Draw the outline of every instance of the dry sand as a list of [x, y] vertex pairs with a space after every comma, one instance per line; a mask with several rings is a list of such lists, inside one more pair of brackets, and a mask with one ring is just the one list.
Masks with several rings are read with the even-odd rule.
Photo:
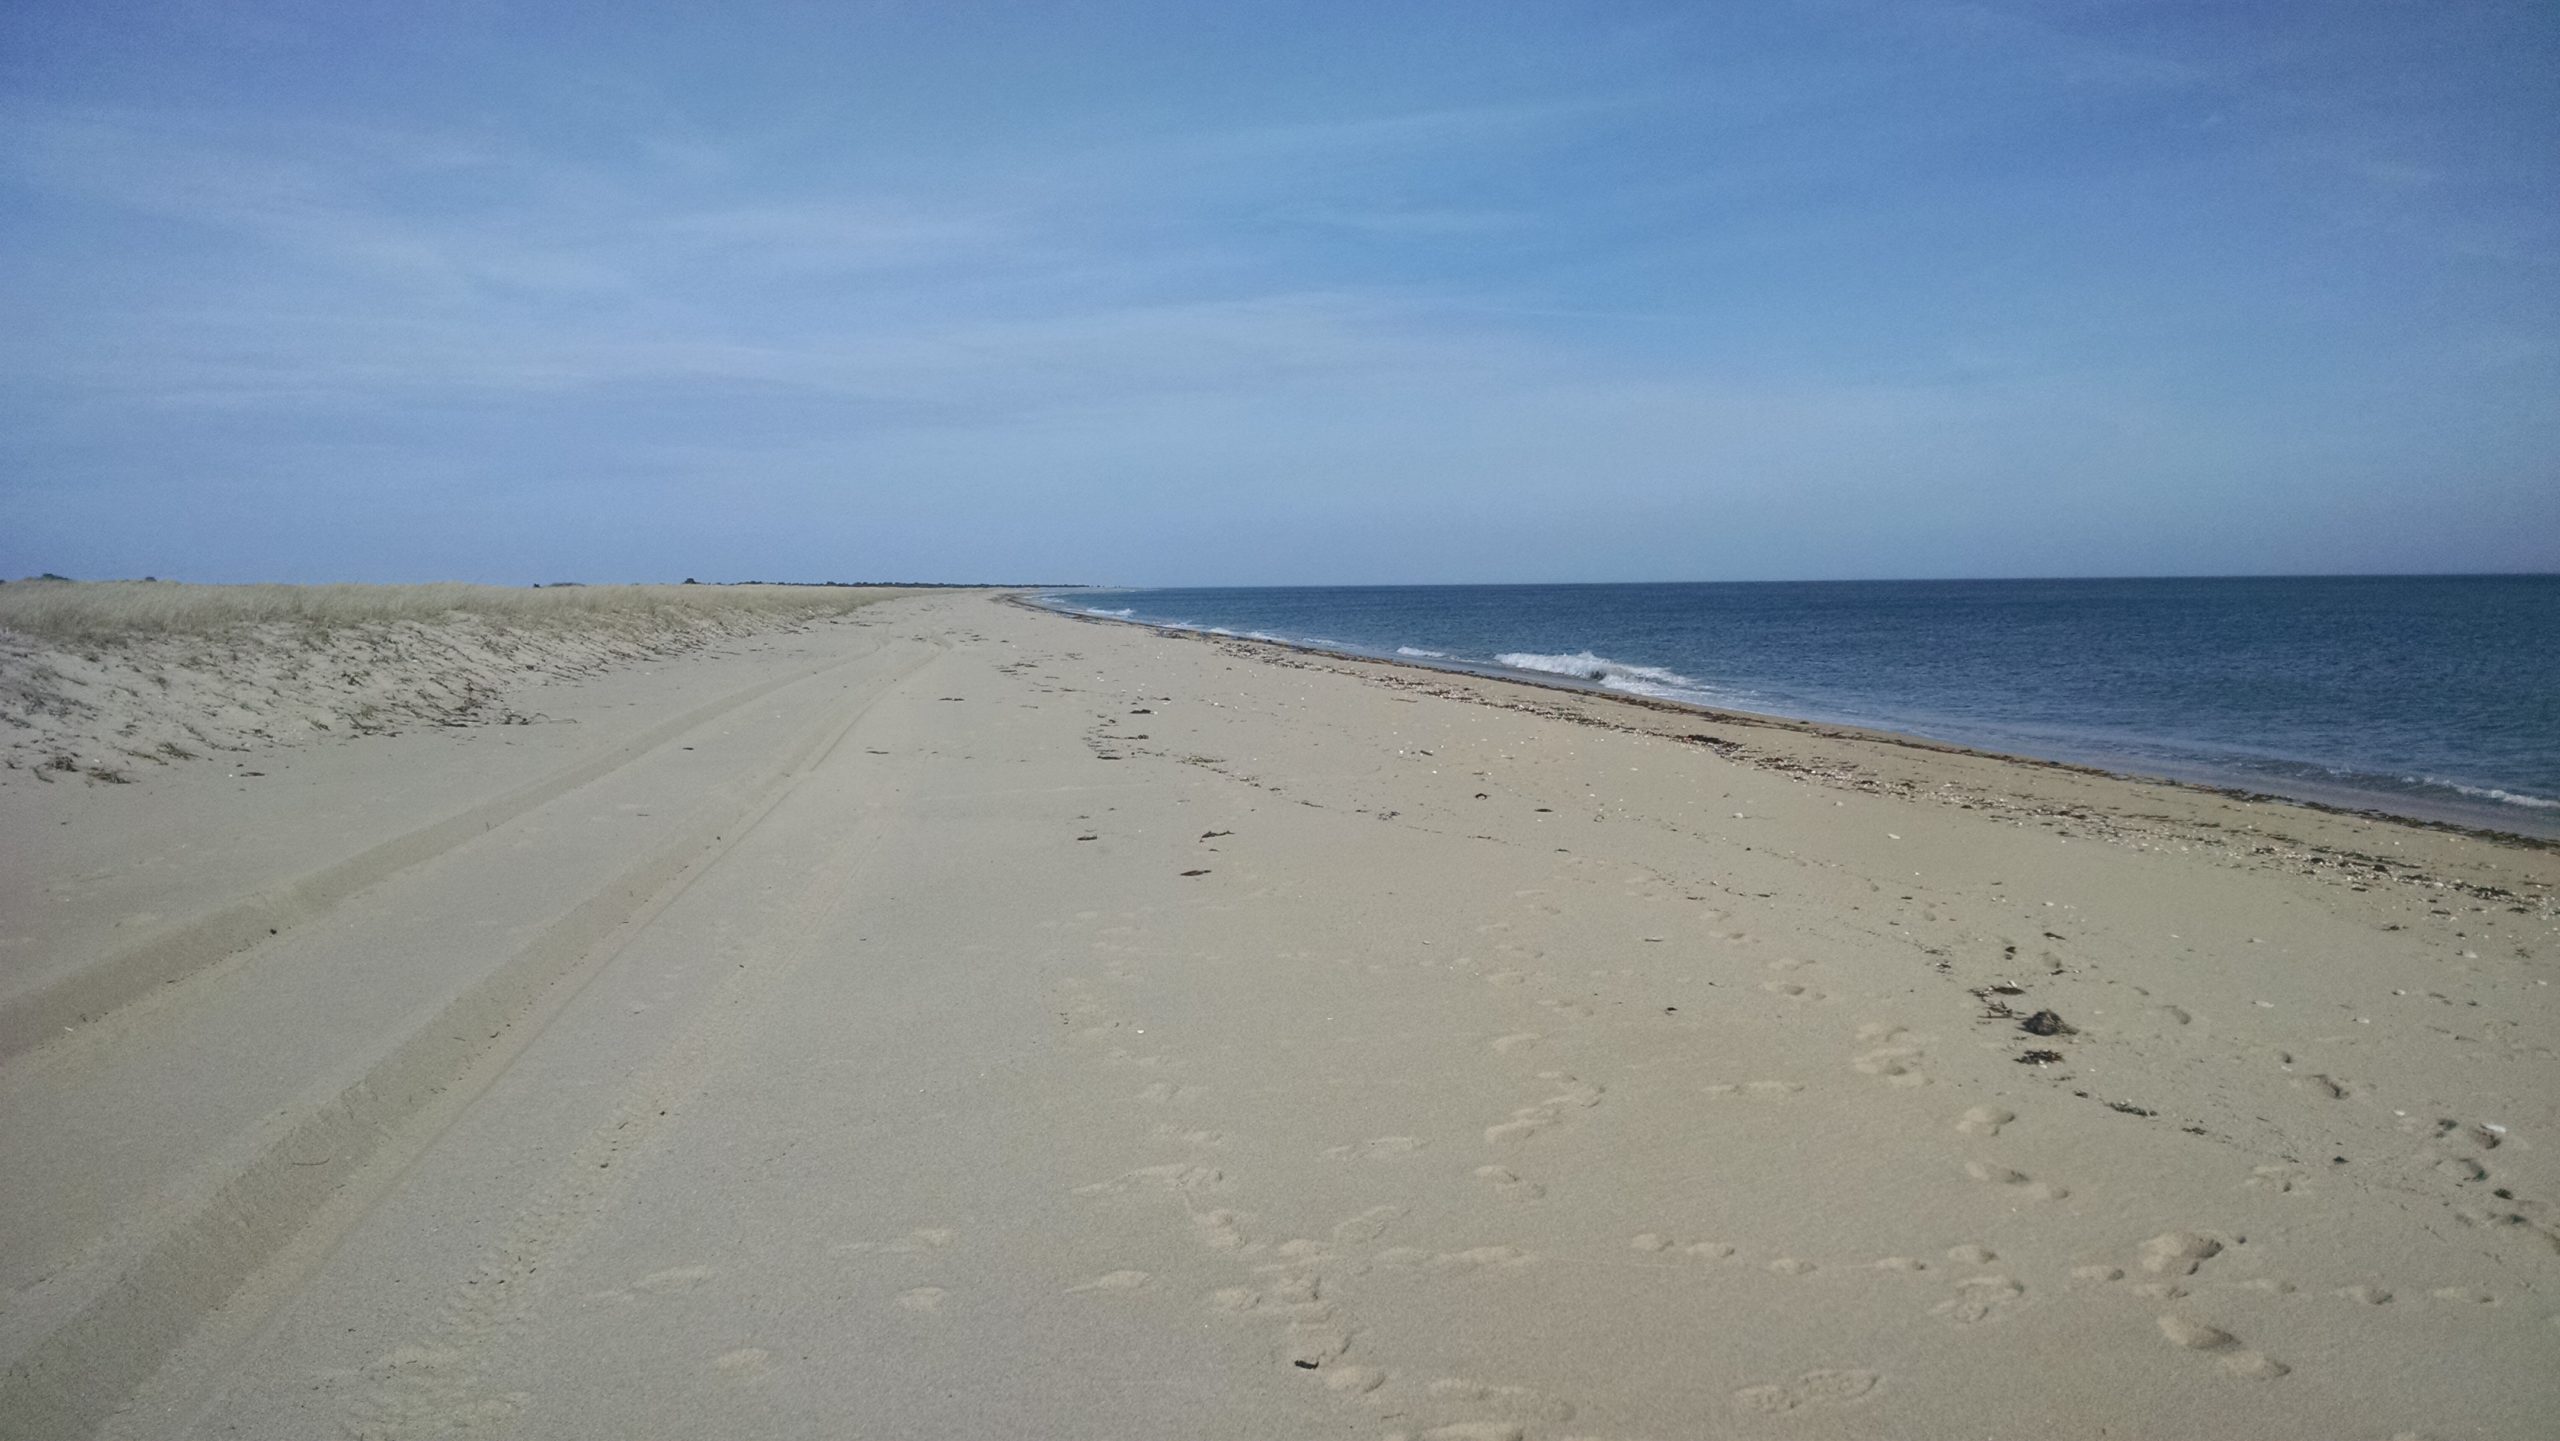
[[938, 595], [544, 688], [539, 725], [411, 733], [153, 770], [122, 786], [12, 781], [0, 794], [0, 1270], [0, 1433], [130, 1437], [1718, 1437], [2544, 1437], [2560, 1427], [2552, 849], [1893, 742], [1070, 620], [978, 595]]

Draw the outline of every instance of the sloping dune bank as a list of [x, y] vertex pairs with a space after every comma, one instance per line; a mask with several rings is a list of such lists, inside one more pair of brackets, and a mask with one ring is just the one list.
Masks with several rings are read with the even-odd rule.
[[1072, 620], [972, 594], [902, 598], [766, 639], [545, 686], [539, 722], [262, 753], [261, 776], [173, 765], [123, 785], [14, 786], [0, 966], [0, 1068], [1, 1430], [23, 1435], [1385, 1437], [2540, 1437], [2560, 1413], [2553, 850], [1894, 742]]
[[529, 678], [564, 679], [812, 622], [900, 592], [878, 587], [690, 586], [574, 586], [522, 589], [452, 584], [404, 586], [197, 586], [160, 583], [38, 581], [0, 588], [0, 774], [120, 784], [159, 766], [311, 739], [380, 735], [419, 725], [528, 724], [538, 712], [523, 683]]

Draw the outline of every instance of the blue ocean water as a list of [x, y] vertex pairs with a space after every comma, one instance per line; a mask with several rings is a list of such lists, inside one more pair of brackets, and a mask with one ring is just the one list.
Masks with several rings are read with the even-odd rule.
[[1571, 682], [1713, 707], [1887, 729], [1990, 749], [2540, 835], [2560, 835], [2560, 576], [2491, 576], [1080, 590], [1044, 597], [1058, 608], [1172, 627], [1223, 631], [1421, 663]]

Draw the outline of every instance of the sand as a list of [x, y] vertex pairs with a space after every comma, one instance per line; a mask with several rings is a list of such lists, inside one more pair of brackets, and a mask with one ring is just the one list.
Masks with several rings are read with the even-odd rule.
[[1, 1431], [13, 1436], [1038, 1437], [2542, 1437], [2560, 1416], [2553, 849], [1898, 742], [1068, 619], [949, 593], [546, 686], [537, 725], [431, 729], [154, 767], [124, 786], [0, 776]]

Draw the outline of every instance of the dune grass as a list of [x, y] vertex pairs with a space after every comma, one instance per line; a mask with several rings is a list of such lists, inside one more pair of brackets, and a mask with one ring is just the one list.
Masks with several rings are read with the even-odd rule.
[[315, 631], [473, 616], [511, 629], [642, 631], [703, 621], [752, 623], [841, 613], [903, 592], [894, 588], [742, 585], [616, 585], [519, 588], [451, 583], [408, 585], [205, 585], [131, 581], [32, 581], [0, 585], [0, 627], [55, 644], [92, 644], [216, 633], [272, 625]]

